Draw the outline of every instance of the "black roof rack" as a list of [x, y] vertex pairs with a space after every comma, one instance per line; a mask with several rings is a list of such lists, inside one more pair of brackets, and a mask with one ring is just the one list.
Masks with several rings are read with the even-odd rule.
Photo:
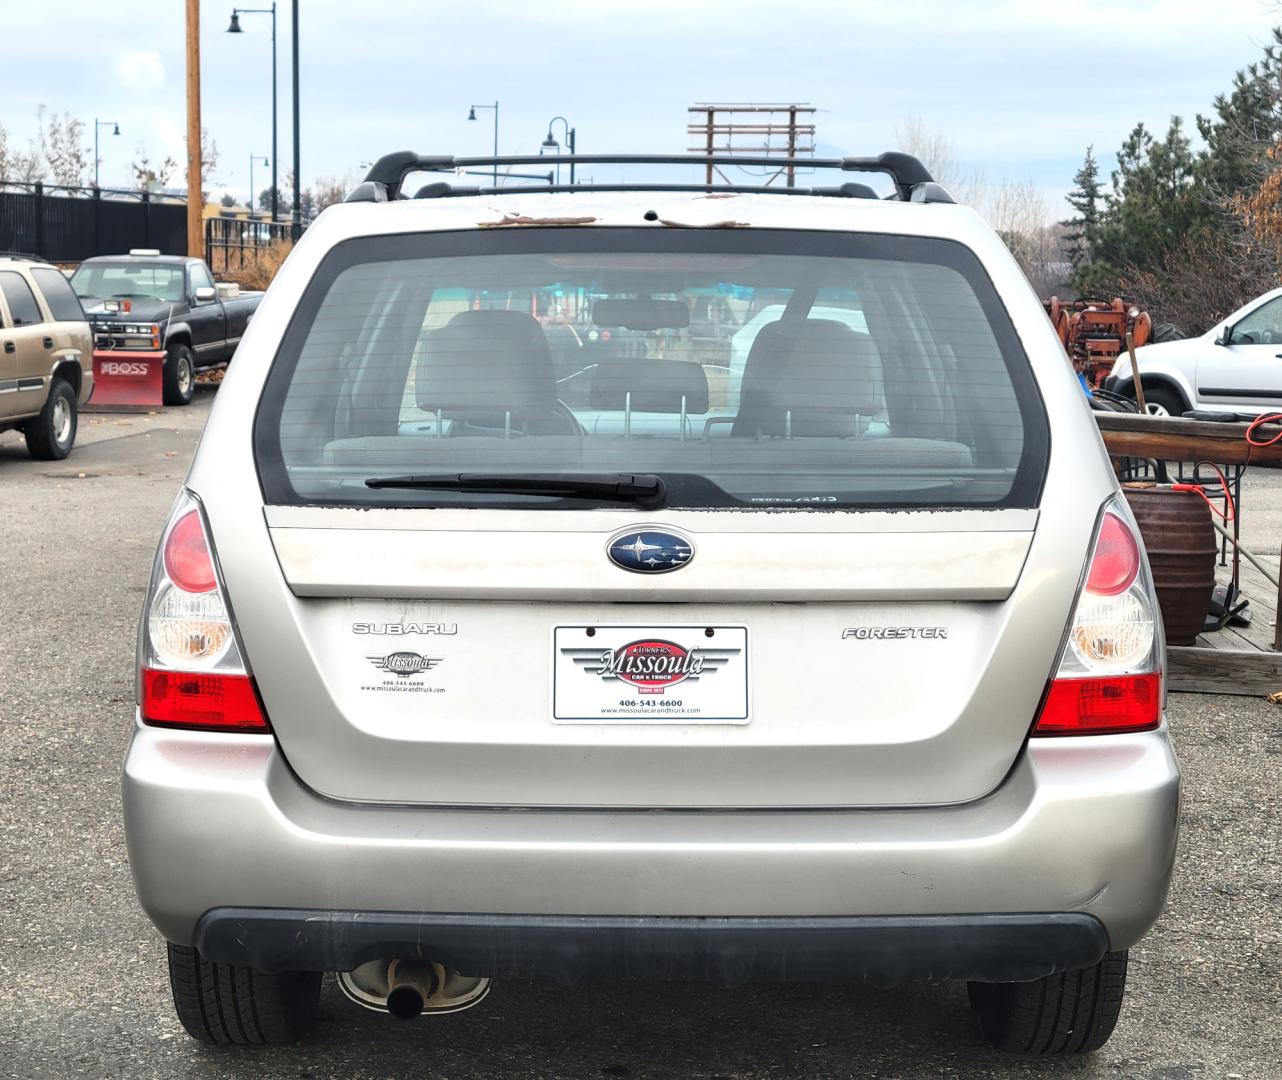
[[[386, 154], [372, 165], [365, 179], [344, 201], [387, 201], [401, 198], [405, 178], [414, 173], [530, 165], [555, 166], [560, 164], [646, 166], [650, 165], [786, 167], [884, 173], [893, 179], [897, 197], [903, 201], [954, 202], [917, 158], [900, 152], [886, 152], [874, 157], [812, 158], [784, 158], [766, 155], [637, 155], [613, 154], [550, 156], [524, 155], [484, 157], [457, 157], [445, 155], [419, 155], [409, 150]], [[646, 182], [562, 185], [556, 184], [503, 187], [456, 186], [443, 181], [423, 185], [416, 198], [589, 190], [602, 191], [628, 191], [633, 190], [821, 195], [862, 198], [876, 197], [871, 187], [851, 182], [831, 187], [796, 188], [720, 183], [655, 184]]]
[[32, 253], [14, 250], [0, 250], [0, 258], [44, 263], [48, 263], [47, 259], [40, 255]]

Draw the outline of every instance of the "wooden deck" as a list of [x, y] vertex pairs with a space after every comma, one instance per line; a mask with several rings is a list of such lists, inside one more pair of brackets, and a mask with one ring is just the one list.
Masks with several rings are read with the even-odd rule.
[[[1245, 627], [1227, 626], [1220, 630], [1200, 635], [1193, 647], [1170, 647], [1168, 651], [1168, 680], [1171, 691], [1237, 694], [1259, 696], [1282, 690], [1282, 653], [1272, 652], [1277, 610], [1276, 588], [1253, 566], [1243, 559], [1240, 572], [1240, 584], [1243, 595], [1249, 599], [1253, 617], [1250, 625]], [[1230, 567], [1217, 567], [1217, 578], [1224, 583], [1229, 579]], [[1277, 556], [1261, 559], [1267, 564]]]

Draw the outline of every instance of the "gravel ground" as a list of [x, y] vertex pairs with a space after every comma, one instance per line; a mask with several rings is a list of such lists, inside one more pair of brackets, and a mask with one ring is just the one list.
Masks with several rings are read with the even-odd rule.
[[[728, 990], [697, 986], [503, 984], [469, 1014], [398, 1025], [350, 1004], [327, 983], [319, 1031], [296, 1049], [255, 1053], [205, 1049], [186, 1038], [171, 1011], [161, 943], [133, 899], [119, 810], [118, 771], [131, 724], [134, 628], [155, 542], [198, 436], [213, 392], [203, 389], [192, 408], [139, 417], [83, 417], [79, 446], [66, 463], [30, 463], [15, 434], [0, 435], [0, 880], [0, 1063], [0, 1073], [26, 1077], [701, 1077], [1015, 1077], [1042, 1075], [1200, 1080], [1212, 1077], [1282, 1077], [1282, 811], [1277, 779], [1282, 760], [1282, 708], [1243, 697], [1173, 696], [1169, 715], [1185, 771], [1185, 814], [1178, 866], [1166, 916], [1134, 953], [1127, 1005], [1117, 1034], [1103, 1051], [1084, 1061], [1044, 1062], [995, 1055], [975, 1040], [961, 986], [922, 984], [893, 989], [773, 987]], [[1264, 551], [1278, 551], [1282, 472], [1259, 472], [1248, 479], [1248, 517]]]

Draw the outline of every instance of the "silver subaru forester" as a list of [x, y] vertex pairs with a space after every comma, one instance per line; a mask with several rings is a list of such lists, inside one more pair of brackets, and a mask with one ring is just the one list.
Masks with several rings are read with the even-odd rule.
[[[314, 1019], [324, 971], [359, 1004], [400, 1018], [461, 1010], [483, 999], [493, 978], [601, 976], [712, 981], [965, 979], [981, 1033], [998, 1046], [1030, 1054], [1078, 1053], [1101, 1047], [1119, 1018], [1129, 950], [1160, 915], [1176, 849], [1180, 775], [1163, 719], [1164, 642], [1145, 554], [1078, 383], [1035, 297], [998, 237], [902, 153], [803, 163], [888, 184], [778, 189], [645, 182], [567, 188], [461, 188], [453, 171], [479, 161], [401, 153], [382, 158], [344, 204], [325, 210], [288, 258], [244, 336], [158, 550], [139, 633], [138, 714], [123, 778], [129, 852], [139, 898], [168, 945], [173, 998], [185, 1029], [208, 1043], [277, 1043], [299, 1038]], [[584, 157], [649, 175], [692, 159]], [[407, 198], [411, 174], [431, 181]]]

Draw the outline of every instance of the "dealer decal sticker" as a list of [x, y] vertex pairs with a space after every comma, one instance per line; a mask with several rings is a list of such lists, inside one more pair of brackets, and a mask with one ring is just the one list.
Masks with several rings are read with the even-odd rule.
[[747, 632], [745, 627], [556, 627], [553, 635], [553, 720], [560, 722], [747, 723]]
[[409, 651], [398, 651], [388, 654], [367, 656], [367, 660], [376, 668], [389, 676], [378, 683], [362, 685], [361, 690], [406, 693], [443, 693], [443, 688], [420, 681], [417, 677], [431, 671], [441, 663], [443, 658], [425, 656]]

